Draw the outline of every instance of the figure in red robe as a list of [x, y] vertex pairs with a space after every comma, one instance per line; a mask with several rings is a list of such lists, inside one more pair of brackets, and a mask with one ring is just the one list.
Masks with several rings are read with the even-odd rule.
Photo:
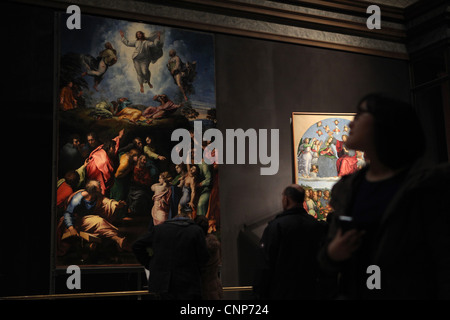
[[103, 195], [108, 195], [111, 188], [114, 182], [114, 170], [113, 159], [117, 155], [119, 147], [119, 142], [124, 133], [122, 129], [117, 137], [107, 142], [93, 150], [86, 161], [86, 176], [88, 180], [96, 180], [100, 182], [101, 187], [101, 191]]
[[336, 162], [336, 166], [337, 172], [339, 177], [349, 174], [353, 173], [353, 172], [357, 171], [357, 162], [356, 153], [352, 156], [350, 156], [348, 151], [345, 147], [345, 142], [347, 137], [348, 136], [344, 135], [342, 137], [343, 141], [336, 140], [336, 147], [338, 154], [339, 157]]

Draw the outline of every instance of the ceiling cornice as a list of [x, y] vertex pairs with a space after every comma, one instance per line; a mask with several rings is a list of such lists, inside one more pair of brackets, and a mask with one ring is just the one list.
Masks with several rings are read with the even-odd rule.
[[84, 13], [178, 27], [189, 28], [202, 31], [223, 33], [298, 44], [401, 59], [408, 59], [406, 48], [406, 32], [404, 28], [404, 17], [402, 9], [382, 5], [382, 28], [369, 30], [366, 25], [367, 13], [367, 3], [359, 1], [340, 0], [334, 1], [310, 0], [294, 1], [216, 0], [142, 0], [127, 1], [121, 0], [110, 1], [100, 0], [12, 0], [18, 2], [49, 7], [62, 10], [73, 4], [79, 5]]

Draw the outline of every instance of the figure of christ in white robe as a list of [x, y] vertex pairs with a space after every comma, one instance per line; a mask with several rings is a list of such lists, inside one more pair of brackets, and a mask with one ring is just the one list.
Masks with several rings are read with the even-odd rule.
[[137, 74], [137, 78], [140, 85], [140, 91], [144, 93], [144, 83], [148, 84], [150, 88], [154, 88], [150, 81], [151, 75], [150, 68], [149, 70], [150, 63], [155, 63], [163, 54], [162, 50], [163, 44], [161, 40], [161, 32], [155, 32], [148, 37], [141, 31], [136, 31], [136, 40], [131, 41], [127, 39], [122, 30], [120, 32], [122, 43], [129, 47], [134, 47], [135, 49], [132, 56], [133, 63]]

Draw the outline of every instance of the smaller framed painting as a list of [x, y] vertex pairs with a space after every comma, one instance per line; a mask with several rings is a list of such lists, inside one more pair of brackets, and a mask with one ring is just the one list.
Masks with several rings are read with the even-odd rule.
[[331, 188], [342, 176], [353, 173], [366, 165], [363, 152], [355, 150], [350, 150], [346, 147], [345, 143], [350, 131], [349, 125], [355, 114], [351, 113], [319, 113], [293, 112], [292, 117], [294, 171], [295, 183], [305, 188], [305, 208], [311, 215], [323, 221], [331, 210], [329, 206]]

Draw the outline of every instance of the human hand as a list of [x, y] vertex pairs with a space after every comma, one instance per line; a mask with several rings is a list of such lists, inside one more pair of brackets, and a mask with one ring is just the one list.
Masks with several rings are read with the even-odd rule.
[[126, 206], [127, 205], [125, 201], [123, 200], [122, 200], [118, 201], [118, 203], [116, 209], [120, 209]]
[[337, 262], [342, 261], [349, 259], [356, 250], [360, 247], [362, 241], [362, 237], [366, 231], [356, 230], [358, 229], [352, 229], [344, 233], [343, 233], [341, 228], [339, 228], [335, 237], [329, 244], [327, 248], [327, 252], [330, 259]]
[[71, 225], [68, 229], [68, 230], [72, 236], [79, 236], [79, 234], [77, 230], [72, 226]]

